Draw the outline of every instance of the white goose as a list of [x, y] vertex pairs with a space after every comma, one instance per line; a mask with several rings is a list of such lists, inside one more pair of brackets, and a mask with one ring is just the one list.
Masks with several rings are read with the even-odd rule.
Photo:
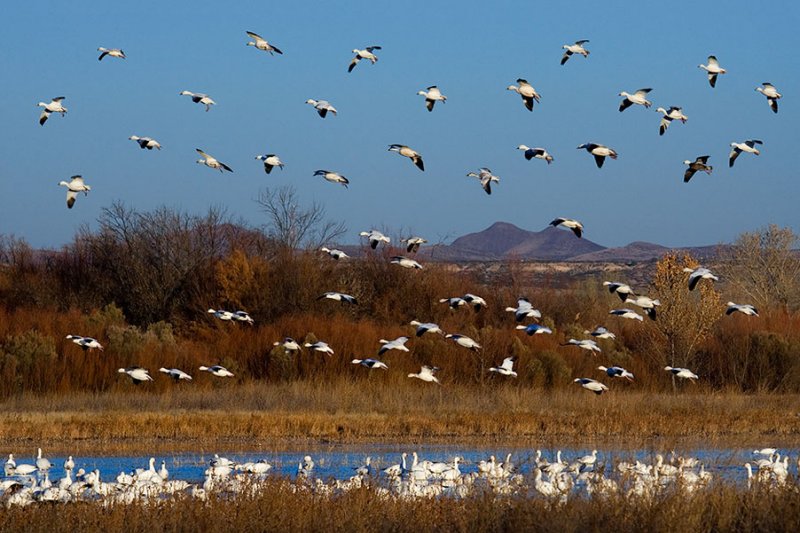
[[311, 350], [321, 352], [319, 353], [324, 353], [330, 356], [334, 355], [334, 351], [326, 342], [322, 341], [318, 341], [314, 343], [305, 343], [304, 346], [311, 349]]
[[201, 371], [205, 371], [217, 377], [234, 377], [234, 374], [221, 365], [215, 365], [211, 367], [201, 366], [197, 368]]
[[103, 346], [94, 338], [76, 335], [67, 335], [66, 338], [79, 346], [85, 351], [93, 349], [104, 350]]
[[37, 454], [36, 465], [37, 469], [41, 472], [47, 472], [52, 466], [51, 462], [46, 458], [43, 457], [41, 448], [38, 448]]
[[693, 162], [689, 160], [684, 160], [684, 164], [688, 167], [684, 174], [684, 183], [688, 183], [697, 171], [705, 172], [710, 175], [713, 169], [713, 166], [707, 164], [708, 160], [711, 156], [705, 155], [696, 158]]
[[604, 366], [598, 366], [598, 370], [605, 372], [609, 377], [614, 378], [622, 377], [632, 381], [634, 380], [634, 375], [625, 369], [621, 367], [617, 366], [613, 366], [608, 368]]
[[403, 239], [402, 238], [400, 242], [406, 243], [406, 249], [408, 253], [416, 253], [421, 245], [427, 243], [428, 241], [421, 237], [416, 236]]
[[327, 253], [330, 257], [336, 260], [344, 259], [350, 256], [343, 251], [338, 249], [330, 249], [326, 247], [320, 247], [320, 251]]
[[631, 287], [627, 284], [619, 282], [614, 282], [604, 281], [603, 285], [607, 287], [610, 293], [614, 294], [615, 292], [623, 302], [626, 300], [628, 295], [635, 294]]
[[778, 112], [778, 105], [777, 100], [783, 97], [772, 84], [768, 82], [763, 82], [762, 87], [758, 87], [754, 90], [764, 95], [767, 99], [769, 105], [773, 112], [776, 113]]
[[327, 100], [322, 100], [308, 99], [305, 103], [313, 106], [318, 113], [320, 117], [324, 119], [327, 116], [328, 112], [332, 113], [333, 115], [337, 115], [337, 111]]
[[440, 368], [423, 365], [419, 373], [409, 373], [408, 376], [410, 378], [416, 378], [421, 380], [425, 382], [433, 382], [439, 384], [438, 378], [434, 375]]
[[689, 277], [688, 282], [689, 290], [694, 290], [697, 285], [701, 279], [706, 279], [715, 281], [719, 281], [719, 278], [715, 275], [708, 269], [701, 266], [694, 269], [688, 267], [683, 269], [683, 271], [689, 273]]
[[128, 375], [134, 384], [137, 385], [143, 382], [149, 381], [153, 381], [153, 378], [149, 374], [148, 370], [141, 367], [137, 367], [133, 367], [123, 368], [118, 369], [118, 373], [122, 373]]
[[52, 113], [60, 113], [62, 117], [68, 112], [67, 108], [63, 106], [61, 102], [66, 98], [63, 95], [52, 99], [50, 103], [40, 102], [36, 106], [44, 108], [39, 118], [40, 125], [44, 125]]
[[369, 244], [372, 249], [376, 249], [378, 245], [382, 242], [388, 244], [392, 240], [381, 232], [373, 229], [369, 231], [361, 231], [358, 236], [367, 237]]
[[476, 312], [481, 310], [482, 308], [487, 306], [487, 303], [485, 299], [481, 297], [471, 293], [467, 293], [461, 298], [469, 304], [473, 306], [473, 307]]
[[388, 370], [388, 366], [384, 363], [378, 360], [370, 358], [365, 359], [354, 359], [350, 362], [353, 364], [357, 364], [366, 367], [370, 369], [376, 369], [376, 368]]
[[135, 135], [131, 135], [128, 139], [138, 143], [141, 149], [146, 149], [150, 150], [155, 149], [161, 150], [161, 146], [159, 142], [149, 137], [140, 137]]
[[571, 338], [565, 343], [561, 344], [561, 346], [568, 346], [573, 345], [579, 348], [586, 350], [590, 352], [602, 352], [602, 349], [598, 345], [593, 339], [583, 339], [579, 340]]
[[246, 43], [246, 46], [251, 46], [255, 47], [255, 49], [268, 52], [272, 55], [275, 53], [282, 55], [282, 51], [276, 47], [254, 32], [246, 31], [246, 34], [253, 40]]
[[420, 154], [406, 145], [396, 144], [390, 144], [388, 150], [389, 151], [395, 152], [402, 156], [409, 158], [414, 165], [422, 171], [424, 171], [424, 163]]
[[432, 112], [437, 101], [441, 101], [443, 104], [446, 103], [447, 97], [441, 93], [439, 88], [436, 85], [428, 87], [426, 91], [420, 90], [417, 94], [425, 97], [425, 101], [428, 112]]
[[273, 343], [274, 346], [282, 346], [284, 349], [286, 354], [290, 354], [292, 353], [299, 352], [301, 348], [299, 343], [290, 337], [286, 337], [282, 341]]
[[594, 156], [597, 167], [602, 168], [606, 157], [616, 160], [619, 154], [614, 150], [606, 146], [594, 143], [585, 143], [577, 147], [577, 149], [584, 149]]
[[444, 335], [443, 331], [437, 324], [433, 323], [422, 323], [416, 320], [412, 320], [409, 325], [416, 326], [416, 336], [419, 337], [427, 333], [436, 333]]
[[753, 305], [749, 304], [737, 304], [733, 302], [727, 302], [727, 306], [726, 315], [730, 315], [736, 312], [742, 313], [747, 316], [759, 316], [757, 309]]
[[742, 152], [751, 153], [757, 156], [760, 155], [760, 150], [755, 147], [756, 144], [763, 145], [762, 140], [753, 139], [749, 139], [741, 143], [734, 142], [730, 143], [732, 149], [729, 155], [729, 167], [733, 167], [736, 159]]
[[402, 256], [392, 256], [390, 263], [392, 264], [396, 264], [402, 267], [410, 269], [422, 269], [423, 267], [420, 263], [415, 260]]
[[250, 325], [254, 325], [254, 319], [247, 312], [240, 310], [236, 310], [238, 311], [233, 312], [233, 319], [238, 322], [244, 322]]
[[353, 49], [352, 52], [356, 55], [351, 61], [348, 67], [348, 73], [350, 73], [362, 59], [369, 60], [371, 64], [375, 64], [378, 60], [378, 57], [372, 52], [375, 50], [380, 50], [381, 46], [372, 45], [374, 46], [369, 46], [362, 50], [358, 49]]
[[688, 369], [684, 368], [667, 366], [665, 370], [672, 373], [675, 376], [684, 379], [688, 379], [693, 381], [698, 379], [698, 376], [692, 372]]
[[209, 96], [205, 94], [201, 93], [194, 93], [190, 91], [184, 90], [179, 93], [179, 95], [190, 96], [192, 101], [192, 102], [204, 105], [207, 113], [210, 109], [210, 105], [216, 105], [216, 102]]
[[718, 75], [722, 74], [726, 74], [726, 70], [720, 67], [719, 63], [716, 57], [711, 54], [708, 58], [708, 64], [706, 65], [701, 64], [697, 67], [707, 71], [709, 83], [712, 88], [714, 88], [717, 80]]
[[344, 176], [336, 172], [331, 171], [327, 170], [316, 170], [313, 175], [316, 176], [322, 176], [326, 180], [332, 183], [337, 183], [342, 185], [346, 188], [348, 188], [349, 180]]
[[577, 54], [581, 55], [586, 58], [591, 53], [582, 46], [590, 40], [579, 40], [572, 44], [566, 44], [562, 46], [565, 51], [560, 63], [563, 66], [569, 59], [573, 54]]
[[552, 334], [552, 330], [544, 326], [535, 323], [526, 326], [524, 325], [517, 325], [515, 329], [520, 330], [524, 330], [528, 336], [543, 334]]
[[659, 135], [664, 135], [670, 124], [673, 120], [679, 120], [684, 124], [689, 118], [682, 112], [682, 108], [674, 106], [670, 106], [669, 110], [665, 110], [662, 106], [655, 110], [663, 115], [660, 122], [659, 131]]
[[556, 227], [561, 226], [566, 228], [572, 231], [578, 238], [582, 238], [582, 233], [584, 229], [583, 225], [577, 220], [560, 217], [550, 222], [549, 225]]
[[382, 345], [378, 351], [378, 355], [381, 355], [388, 351], [392, 350], [396, 350], [406, 352], [411, 351], [404, 344], [410, 339], [406, 336], [402, 336], [390, 341], [383, 339], [379, 341]]
[[490, 169], [486, 168], [480, 168], [478, 173], [470, 172], [465, 176], [470, 177], [474, 177], [478, 179], [482, 187], [487, 194], [487, 195], [491, 195], [491, 184], [493, 181], [499, 183], [500, 179], [498, 176], [493, 175]]
[[208, 309], [206, 313], [212, 314], [216, 318], [223, 321], [230, 321], [234, 320], [234, 315], [231, 311], [222, 310]]
[[526, 108], [532, 112], [534, 104], [534, 100], [539, 104], [541, 96], [529, 82], [522, 78], [518, 78], [516, 81], [518, 85], [508, 85], [507, 90], [516, 92], [520, 95]]
[[165, 368], [163, 367], [158, 370], [167, 375], [171, 378], [177, 382], [182, 381], [192, 381], [192, 377], [188, 374], [181, 370], [176, 368]]
[[336, 301], [353, 305], [357, 305], [357, 299], [351, 295], [335, 291], [329, 291], [316, 298], [317, 300], [324, 299], [330, 299]]
[[438, 301], [441, 303], [447, 303], [448, 307], [454, 310], [458, 309], [460, 307], [467, 305], [467, 301], [460, 297], [452, 297], [448, 298], [443, 298]]
[[646, 99], [647, 94], [652, 91], [652, 88], [644, 88], [636, 91], [632, 94], [622, 91], [618, 95], [624, 97], [619, 107], [619, 112], [623, 112], [629, 107], [635, 104], [645, 106], [643, 107], [648, 108], [653, 104]]
[[234, 172], [230, 167], [198, 148], [196, 148], [196, 152], [200, 154], [203, 159], [196, 160], [196, 163], [205, 165], [210, 168], [218, 170], [222, 173], [223, 171]]
[[652, 299], [646, 296], [640, 295], [628, 295], [624, 303], [630, 303], [644, 309], [646, 313], [651, 320], [656, 320], [656, 307], [662, 305], [658, 299]]
[[577, 378], [572, 381], [580, 384], [584, 388], [590, 391], [595, 393], [596, 395], [600, 395], [604, 392], [609, 391], [608, 387], [604, 384], [593, 379], [589, 378]]
[[103, 58], [107, 56], [123, 59], [127, 59], [125, 53], [120, 49], [109, 49], [102, 47], [100, 47], [96, 50], [101, 52], [100, 56], [98, 57], [98, 61], [102, 61]]
[[522, 150], [525, 158], [529, 161], [534, 158], [545, 160], [549, 164], [553, 163], [554, 157], [548, 153], [546, 149], [538, 147], [532, 148], [522, 144], [517, 147], [518, 150]]
[[499, 365], [496, 367], [490, 367], [488, 371], [493, 372], [506, 376], [516, 377], [519, 375], [513, 369], [513, 365], [517, 358], [516, 356], [511, 356], [504, 359], [501, 365]]
[[504, 311], [515, 313], [515, 318], [517, 322], [521, 322], [525, 318], [531, 318], [538, 319], [542, 316], [540, 310], [534, 309], [530, 301], [524, 297], [519, 297], [517, 303], [517, 307], [506, 307]]
[[622, 318], [631, 319], [636, 320], [643, 321], [643, 317], [634, 311], [626, 308], [620, 309], [614, 309], [609, 312], [610, 315], [618, 316]]
[[265, 173], [270, 174], [272, 170], [276, 166], [283, 170], [284, 164], [276, 154], [268, 154], [264, 155], [259, 155], [255, 157], [255, 159], [263, 161]]
[[473, 339], [465, 335], [457, 334], [446, 334], [445, 338], [453, 340], [457, 344], [468, 349], [475, 351], [482, 349], [482, 346]]
[[80, 175], [76, 175], [71, 177], [69, 182], [61, 180], [58, 185], [67, 187], [66, 200], [67, 206], [70, 210], [75, 203], [79, 192], [83, 192], [86, 197], [91, 189], [91, 187], [85, 184], [83, 177]]
[[585, 330], [584, 333], [592, 336], [596, 338], [605, 339], [614, 339], [616, 338], [615, 334], [610, 331], [606, 328], [602, 326], [597, 326], [593, 331]]

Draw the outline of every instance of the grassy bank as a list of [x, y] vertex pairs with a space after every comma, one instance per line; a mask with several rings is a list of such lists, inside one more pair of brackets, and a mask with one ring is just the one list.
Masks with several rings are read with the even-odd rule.
[[212, 390], [178, 386], [165, 393], [149, 394], [142, 391], [17, 397], [0, 403], [0, 432], [3, 436], [1, 454], [39, 445], [53, 451], [107, 453], [235, 448], [248, 449], [275, 448], [309, 444], [389, 442], [406, 444], [444, 442], [533, 446], [608, 443], [630, 447], [718, 446], [723, 447], [776, 445], [786, 447], [800, 445], [800, 397], [789, 395], [699, 392], [689, 384], [674, 393], [632, 392], [627, 383], [612, 383], [612, 392], [597, 397], [579, 388], [546, 392], [495, 381], [483, 386], [438, 386], [413, 382], [401, 388], [388, 387], [378, 380], [358, 379], [325, 383], [299, 381], [274, 385], [221, 383]]

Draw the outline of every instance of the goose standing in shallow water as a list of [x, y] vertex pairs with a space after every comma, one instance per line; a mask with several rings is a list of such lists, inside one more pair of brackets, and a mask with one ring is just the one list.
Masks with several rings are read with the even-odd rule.
[[438, 87], [434, 85], [434, 86], [427, 87], [427, 91], [420, 90], [417, 94], [425, 97], [425, 101], [428, 112], [432, 112], [437, 101], [441, 101], [443, 104], [446, 103], [447, 97], [441, 93]]
[[366, 237], [368, 238], [369, 244], [372, 249], [376, 249], [379, 243], [383, 242], [389, 244], [391, 239], [385, 235], [381, 232], [375, 229], [368, 231], [363, 231], [359, 233], [359, 236]]
[[494, 372], [506, 376], [516, 377], [519, 375], [513, 369], [513, 365], [517, 358], [516, 356], [512, 356], [504, 359], [501, 365], [494, 367], [489, 368], [489, 372]]
[[683, 269], [683, 271], [689, 273], [689, 277], [688, 282], [689, 290], [694, 290], [694, 289], [701, 279], [707, 279], [715, 281], [719, 281], [719, 278], [715, 275], [708, 269], [703, 267], [699, 267], [692, 269], [687, 267]]
[[491, 184], [493, 181], [499, 183], [500, 179], [498, 176], [493, 175], [490, 169], [486, 168], [480, 168], [478, 173], [470, 172], [465, 176], [478, 178], [482, 187], [487, 194], [491, 196]]
[[383, 369], [388, 370], [388, 366], [384, 363], [378, 360], [370, 358], [365, 359], [354, 359], [350, 362], [353, 364], [357, 364], [366, 367], [370, 369]]
[[661, 107], [660, 107], [655, 110], [663, 115], [660, 122], [659, 131], [659, 135], [664, 135], [670, 124], [673, 120], [679, 120], [684, 124], [689, 118], [682, 112], [682, 108], [673, 106], [671, 106], [668, 111]]
[[42, 449], [38, 448], [36, 463], [37, 469], [41, 472], [45, 472], [49, 471], [52, 466], [50, 461], [42, 456]]
[[522, 150], [524, 155], [525, 159], [529, 161], [534, 158], [545, 160], [548, 164], [552, 163], [554, 159], [552, 155], [548, 153], [546, 149], [538, 147], [532, 148], [522, 144], [517, 147], [518, 150]]
[[146, 149], [150, 150], [155, 149], [161, 150], [161, 146], [159, 142], [154, 139], [147, 137], [139, 137], [135, 135], [131, 135], [128, 139], [138, 143], [141, 149]]
[[517, 85], [508, 85], [507, 90], [516, 92], [520, 95], [523, 101], [524, 105], [529, 111], [533, 111], [534, 100], [539, 104], [541, 96], [529, 82], [522, 78], [516, 79]]
[[577, 147], [577, 149], [584, 149], [594, 156], [597, 167], [602, 168], [606, 157], [616, 160], [618, 156], [616, 151], [606, 146], [594, 143], [585, 143]]
[[192, 381], [192, 377], [183, 371], [174, 367], [169, 369], [163, 367], [158, 370], [167, 375], [171, 378], [177, 382], [182, 380], [187, 381]]
[[196, 147], [196, 152], [200, 154], [203, 159], [196, 160], [196, 163], [205, 165], [210, 168], [219, 170], [222, 174], [223, 171], [234, 172], [230, 167], [211, 156], [200, 149]]
[[125, 53], [120, 49], [109, 49], [102, 47], [100, 47], [96, 50], [101, 52], [100, 56], [98, 57], [98, 61], [102, 61], [103, 58], [107, 56], [114, 57], [122, 59], [126, 59]]
[[318, 113], [320, 117], [324, 119], [326, 117], [328, 112], [330, 112], [334, 115], [337, 115], [337, 111], [327, 100], [322, 100], [308, 99], [305, 103], [313, 106]]
[[733, 302], [727, 302], [726, 315], [730, 315], [736, 312], [742, 313], [747, 316], [759, 316], [757, 309], [753, 305], [749, 304], [737, 304]]
[[378, 57], [372, 52], [375, 50], [381, 50], [381, 46], [372, 45], [374, 46], [369, 46], [362, 50], [357, 49], [353, 49], [352, 52], [356, 55], [351, 61], [348, 67], [348, 73], [350, 73], [362, 59], [369, 60], [371, 64], [375, 64], [378, 60]]
[[202, 366], [198, 367], [200, 371], [205, 371], [217, 377], [234, 377], [234, 374], [221, 365], [215, 365], [211, 367]]
[[610, 377], [615, 378], [620, 377], [628, 379], [629, 381], [633, 381], [634, 375], [623, 368], [618, 366], [613, 366], [609, 368], [603, 366], [599, 366], [598, 369], [606, 373]]
[[596, 395], [600, 395], [604, 392], [609, 391], [608, 387], [604, 384], [593, 379], [589, 378], [577, 378], [572, 381], [580, 384], [584, 388], [590, 391], [595, 393]]
[[726, 69], [721, 68], [716, 57], [711, 54], [708, 58], [708, 65], [701, 64], [697, 67], [707, 71], [709, 83], [712, 88], [714, 88], [719, 74], [726, 74]]
[[40, 102], [36, 106], [44, 108], [39, 118], [40, 125], [44, 125], [52, 113], [60, 113], [62, 117], [68, 112], [67, 108], [63, 106], [61, 102], [66, 98], [63, 95], [52, 99], [50, 103]]
[[256, 49], [269, 52], [271, 56], [274, 55], [273, 52], [282, 55], [282, 51], [270, 43], [254, 32], [246, 31], [246, 34], [253, 40], [246, 43], [246, 46], [254, 46]]
[[264, 155], [259, 155], [255, 157], [255, 159], [263, 161], [264, 169], [266, 174], [270, 174], [273, 168], [277, 166], [282, 170], [284, 166], [284, 164], [276, 154], [268, 154]]
[[751, 153], [757, 156], [760, 155], [760, 150], [755, 147], [756, 144], [763, 145], [762, 140], [750, 139], [740, 143], [735, 142], [729, 143], [732, 149], [729, 155], [729, 167], [733, 167], [736, 159], [742, 152]]
[[653, 90], [650, 88], [638, 89], [635, 93], [631, 94], [624, 91], [620, 92], [619, 95], [624, 97], [619, 107], [619, 112], [622, 112], [634, 104], [645, 106], [643, 107], [648, 108], [653, 104], [645, 98], [647, 94]]
[[422, 171], [424, 171], [424, 163], [420, 154], [406, 145], [396, 144], [391, 144], [388, 149], [388, 151], [395, 152], [402, 156], [407, 157], [411, 159], [412, 163], [416, 166]]
[[675, 376], [684, 379], [688, 379], [693, 381], [698, 379], [698, 376], [692, 372], [688, 369], [684, 368], [667, 366], [665, 370], [672, 373]]
[[434, 367], [423, 365], [419, 373], [409, 373], [408, 376], [410, 378], [416, 378], [426, 382], [433, 382], [439, 384], [438, 378], [434, 375], [439, 369], [438, 367]]
[[135, 385], [148, 381], [153, 381], [153, 378], [149, 374], [148, 370], [141, 367], [130, 367], [126, 368], [122, 368], [118, 369], [118, 373], [127, 374]]
[[178, 93], [181, 95], [190, 96], [192, 101], [192, 102], [201, 104], [205, 106], [206, 113], [210, 110], [210, 106], [217, 104], [212, 98], [205, 94], [201, 93], [195, 93], [185, 90]]
[[103, 346], [94, 338], [76, 335], [67, 335], [66, 338], [79, 346], [85, 351], [92, 349], [98, 349], [102, 352], [104, 350]]
[[580, 40], [571, 45], [567, 44], [563, 45], [562, 47], [565, 51], [561, 59], [560, 64], [563, 66], [570, 58], [573, 54], [577, 54], [581, 55], [586, 58], [591, 53], [583, 47], [583, 44], [588, 43], [590, 40]]
[[709, 176], [712, 172], [713, 168], [711, 165], [706, 165], [710, 156], [704, 155], [696, 158], [694, 162], [686, 160], [683, 163], [688, 166], [684, 174], [684, 183], [688, 183], [697, 171], [706, 172]]
[[76, 175], [71, 177], [69, 182], [65, 181], [60, 181], [58, 185], [67, 187], [66, 200], [67, 206], [70, 210], [75, 203], [79, 192], [83, 192], [86, 197], [91, 189], [91, 187], [85, 184], [81, 175]]
[[777, 100], [781, 98], [782, 96], [771, 83], [767, 82], [763, 82], [762, 85], [764, 87], [758, 87], [754, 90], [761, 93], [767, 98], [770, 107], [774, 113], [778, 113], [778, 105]]
[[563, 218], [557, 218], [548, 224], [554, 227], [561, 226], [571, 230], [578, 238], [582, 238], [583, 226], [579, 221], [573, 219]]
[[327, 170], [316, 170], [313, 175], [316, 176], [322, 176], [326, 180], [332, 183], [337, 183], [342, 185], [346, 188], [348, 188], [349, 180], [344, 176], [336, 172], [331, 171]]

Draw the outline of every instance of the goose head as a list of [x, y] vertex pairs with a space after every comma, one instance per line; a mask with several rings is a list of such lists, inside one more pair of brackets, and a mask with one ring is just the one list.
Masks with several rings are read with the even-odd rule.
[[518, 150], [528, 151], [529, 147], [523, 144], [522, 144], [517, 147]]

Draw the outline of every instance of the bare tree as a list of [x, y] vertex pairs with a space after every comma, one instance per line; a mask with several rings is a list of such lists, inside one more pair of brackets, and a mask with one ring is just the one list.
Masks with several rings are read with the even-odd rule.
[[337, 222], [326, 219], [326, 211], [323, 205], [314, 202], [306, 208], [300, 205], [295, 188], [291, 186], [283, 186], [276, 189], [265, 189], [260, 191], [256, 201], [267, 216], [267, 233], [275, 242], [292, 250], [317, 248], [343, 235], [348, 230], [343, 222]]

